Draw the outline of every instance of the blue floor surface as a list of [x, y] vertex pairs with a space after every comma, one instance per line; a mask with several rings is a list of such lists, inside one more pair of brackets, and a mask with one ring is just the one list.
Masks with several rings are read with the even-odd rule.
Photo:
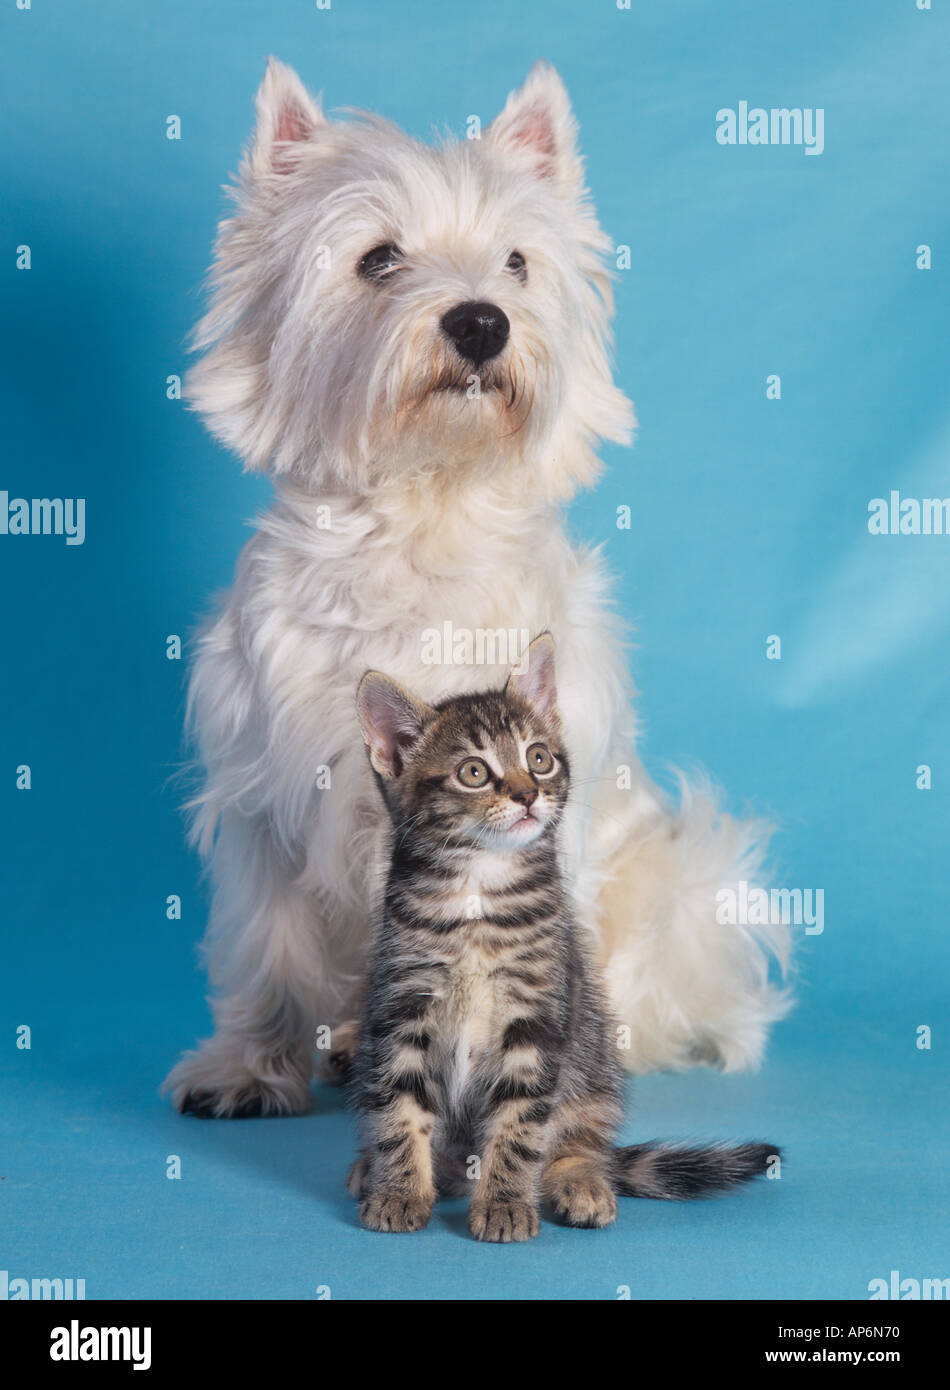
[[[63, 1020], [63, 1030], [27, 1052], [6, 1053], [2, 1069], [7, 1134], [2, 1148], [2, 1258], [10, 1277], [84, 1278], [87, 1298], [136, 1298], [425, 1299], [613, 1299], [702, 1298], [727, 1299], [822, 1298], [868, 1299], [868, 1282], [899, 1268], [903, 1277], [927, 1278], [947, 1273], [946, 1107], [936, 1103], [948, 1083], [946, 1062], [907, 1043], [906, 1028], [841, 1019], [819, 1033], [803, 1014], [783, 1028], [767, 1066], [757, 1076], [720, 1076], [707, 1072], [643, 1078], [626, 1137], [760, 1137], [781, 1143], [787, 1155], [780, 1177], [716, 1199], [686, 1204], [622, 1200], [618, 1223], [604, 1232], [573, 1231], [545, 1222], [538, 1240], [521, 1247], [479, 1246], [466, 1233], [463, 1201], [441, 1203], [425, 1232], [394, 1237], [363, 1232], [342, 1183], [354, 1148], [354, 1125], [339, 1091], [318, 1085], [313, 1113], [303, 1118], [218, 1122], [179, 1117], [157, 1099], [154, 1088], [177, 1042], [172, 1024], [119, 1040], [112, 1027], [131, 1006], [117, 1004], [111, 1020], [105, 1009]], [[172, 1155], [180, 1156], [180, 1179], [166, 1177]]]

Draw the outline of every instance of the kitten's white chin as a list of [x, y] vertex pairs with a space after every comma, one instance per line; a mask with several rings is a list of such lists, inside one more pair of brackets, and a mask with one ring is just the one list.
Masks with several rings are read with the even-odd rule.
[[526, 815], [504, 829], [493, 832], [499, 846], [511, 849], [519, 849], [536, 840], [545, 831], [546, 823], [531, 815]]

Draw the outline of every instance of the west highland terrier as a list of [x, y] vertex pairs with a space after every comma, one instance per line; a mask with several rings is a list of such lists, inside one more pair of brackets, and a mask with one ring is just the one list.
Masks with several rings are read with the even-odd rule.
[[507, 635], [552, 631], [558, 644], [562, 717], [578, 794], [566, 811], [564, 844], [578, 919], [593, 937], [616, 1013], [626, 1026], [621, 1057], [632, 1071], [707, 1063], [731, 1070], [756, 1064], [786, 996], [769, 978], [769, 957], [786, 962], [787, 927], [720, 924], [716, 893], [757, 873], [761, 828], [720, 814], [708, 793], [687, 788], [673, 809], [638, 763], [628, 672], [600, 558], [569, 543], [561, 505], [598, 476], [598, 441], [630, 442], [633, 408], [613, 383], [609, 361], [610, 247], [588, 198], [569, 100], [556, 72], [540, 63], [481, 137], [427, 147], [372, 114], [331, 123], [291, 69], [271, 60], [258, 95], [256, 132], [237, 179], [235, 214], [220, 225], [209, 312], [198, 328], [188, 395], [213, 432], [253, 469], [270, 469], [276, 497], [240, 558], [234, 589], [201, 637], [190, 686], [190, 718], [206, 777], [194, 803], [194, 840], [210, 859], [215, 893], [205, 947], [214, 993], [215, 1035], [181, 1058], [165, 1082], [178, 1109], [216, 1117], [303, 1112], [310, 1105], [313, 1062], [322, 1043], [346, 1057], [386, 858], [384, 817], [367, 769], [352, 693], [368, 667], [387, 671], [429, 702], [505, 681], [512, 658]]

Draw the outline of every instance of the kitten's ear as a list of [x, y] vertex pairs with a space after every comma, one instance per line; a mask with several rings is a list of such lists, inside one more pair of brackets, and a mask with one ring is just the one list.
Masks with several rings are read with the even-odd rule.
[[435, 714], [431, 708], [415, 698], [394, 681], [379, 672], [369, 671], [361, 679], [356, 698], [357, 711], [363, 738], [368, 749], [372, 767], [383, 777], [390, 780], [398, 778], [402, 773], [404, 755], [409, 752], [418, 740], [426, 723]]
[[505, 107], [487, 129], [486, 138], [491, 144], [522, 162], [540, 179], [550, 181], [565, 197], [575, 197], [583, 192], [583, 167], [577, 148], [577, 126], [566, 90], [556, 70], [548, 63], [540, 61], [534, 64], [524, 85], [510, 94]]
[[555, 644], [550, 632], [545, 632], [534, 639], [511, 674], [505, 688], [506, 693], [514, 694], [525, 700], [541, 715], [551, 721], [559, 723], [555, 669]]
[[288, 155], [294, 144], [308, 140], [329, 124], [323, 114], [319, 100], [311, 96], [295, 71], [271, 56], [256, 97], [257, 122], [249, 162], [252, 173], [257, 176], [286, 172], [293, 164]]

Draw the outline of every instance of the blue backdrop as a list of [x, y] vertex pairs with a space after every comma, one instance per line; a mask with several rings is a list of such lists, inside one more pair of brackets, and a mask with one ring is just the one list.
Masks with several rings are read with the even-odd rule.
[[[950, 5], [909, 0], [674, 0], [620, 10], [613, 0], [461, 3], [279, 0], [36, 0], [24, 11], [9, 0], [0, 16], [3, 351], [1, 488], [12, 496], [86, 498], [86, 540], [0, 534], [5, 650], [0, 793], [6, 866], [0, 1019], [2, 1267], [13, 1277], [85, 1277], [88, 1297], [337, 1296], [614, 1298], [625, 1284], [634, 1297], [866, 1297], [871, 1278], [946, 1276], [948, 649], [950, 634], [950, 535], [871, 535], [871, 498], [950, 496], [946, 371], [947, 81]], [[446, 1207], [424, 1234], [390, 1241], [360, 1231], [342, 1183], [354, 1136], [338, 1094], [321, 1091], [307, 1119], [208, 1124], [177, 1117], [156, 1092], [177, 1051], [209, 1028], [196, 960], [207, 902], [177, 811], [185, 663], [165, 659], [168, 634], [186, 635], [231, 574], [247, 523], [268, 496], [166, 391], [166, 378], [183, 372], [225, 181], [251, 128], [253, 95], [269, 52], [293, 64], [329, 106], [370, 106], [425, 137], [435, 123], [491, 118], [539, 55], [558, 66], [572, 92], [600, 217], [631, 263], [618, 273], [617, 369], [641, 419], [634, 450], [609, 449], [606, 480], [571, 509], [576, 534], [604, 543], [639, 644], [634, 656], [650, 768], [702, 762], [727, 789], [731, 806], [776, 817], [776, 882], [824, 890], [825, 932], [799, 941], [799, 1004], [757, 1076], [654, 1076], [640, 1083], [629, 1135], [767, 1136], [789, 1153], [782, 1180], [694, 1207], [625, 1202], [615, 1228], [598, 1234], [551, 1227], [527, 1248], [479, 1247], [467, 1238], [459, 1205]], [[824, 110], [824, 150], [717, 143], [717, 111], [740, 104]], [[181, 895], [182, 920], [166, 919], [168, 895]], [[629, 531], [614, 524], [621, 504], [633, 509]], [[181, 1157], [181, 1179], [166, 1178], [168, 1155]], [[181, 117], [181, 140], [165, 138], [171, 114]], [[767, 659], [768, 637], [781, 637], [781, 660]]]

